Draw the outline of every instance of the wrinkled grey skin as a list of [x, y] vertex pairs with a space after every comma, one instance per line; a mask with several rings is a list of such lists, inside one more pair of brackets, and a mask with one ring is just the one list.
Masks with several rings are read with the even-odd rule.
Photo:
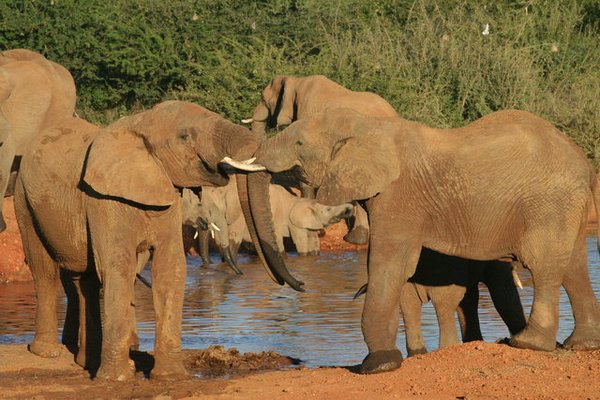
[[[448, 255], [475, 260], [517, 260], [531, 272], [535, 286], [532, 310], [525, 329], [511, 337], [510, 344], [522, 348], [553, 350], [556, 344], [559, 290], [562, 284], [568, 294], [576, 323], [574, 331], [564, 343], [565, 347], [575, 349], [594, 349], [600, 347], [600, 310], [588, 277], [585, 232], [588, 209], [600, 206], [600, 197], [594, 170], [582, 151], [566, 136], [545, 120], [526, 112], [513, 110], [492, 113], [464, 127], [455, 129], [435, 129], [413, 121], [365, 117], [344, 109], [336, 109], [295, 123], [274, 137], [262, 143], [256, 155], [255, 166], [262, 165], [271, 173], [296, 170], [305, 181], [318, 189], [316, 197], [319, 202], [332, 205], [357, 200], [366, 200], [370, 223], [368, 267], [368, 285], [362, 319], [362, 330], [369, 352], [361, 367], [362, 373], [373, 373], [396, 369], [401, 365], [402, 357], [396, 346], [401, 290], [405, 282], [414, 274], [422, 247]], [[251, 194], [253, 213], [259, 215], [261, 210], [253, 210], [268, 200], [268, 188], [263, 183], [260, 193]], [[267, 225], [256, 225], [259, 237], [271, 237]]]
[[[206, 190], [210, 190], [210, 187], [206, 187], [197, 195], [189, 189], [183, 189], [182, 194], [183, 204], [182, 208], [183, 212], [183, 224], [194, 227], [195, 234], [194, 239], [197, 239], [197, 243], [198, 251], [206, 267], [210, 266], [209, 247], [209, 237], [214, 235], [213, 228], [208, 225], [206, 218], [202, 218], [203, 214], [200, 199]], [[232, 255], [228, 243], [221, 248], [224, 259], [237, 275], [242, 275], [243, 273], [238, 267], [235, 259]], [[243, 221], [243, 217], [240, 205], [239, 198], [236, 192], [235, 197], [239, 211], [239, 218]], [[223, 221], [219, 221], [222, 227], [225, 225], [224, 215]], [[237, 185], [234, 189], [237, 190]]]
[[[322, 75], [302, 76], [275, 76], [261, 93], [261, 98], [252, 115], [252, 131], [265, 138], [268, 129], [285, 126], [329, 109], [345, 107], [365, 115], [377, 117], [396, 117], [397, 113], [389, 103], [375, 93], [353, 91], [344, 87]], [[349, 224], [352, 228], [344, 237], [345, 241], [356, 244], [366, 244], [368, 240], [369, 229], [368, 218], [364, 209], [357, 204]], [[301, 184], [302, 197], [314, 198], [314, 188]]]
[[49, 60], [40, 54], [26, 49], [14, 49], [0, 52], [0, 232], [4, 231], [6, 227], [2, 214], [3, 199], [6, 194], [12, 174], [16, 173], [18, 166], [18, 162], [35, 136], [42, 130], [57, 124], [74, 115], [76, 92], [74, 81], [70, 73], [64, 67]]
[[[284, 237], [291, 237], [299, 255], [317, 255], [320, 251], [320, 244], [317, 237], [316, 243], [312, 241], [312, 237], [309, 233], [324, 228], [329, 225], [337, 222], [351, 213], [353, 208], [352, 204], [344, 204], [337, 206], [324, 206], [314, 200], [301, 198], [291, 193], [282, 186], [271, 184], [269, 188], [274, 227], [277, 239], [277, 247], [280, 252], [284, 252]], [[225, 187], [204, 187], [197, 217], [204, 220], [219, 247], [224, 250], [230, 248], [233, 258], [237, 259], [237, 252], [242, 242], [250, 242], [251, 238], [241, 210], [236, 181], [233, 177]]]
[[[128, 355], [133, 333], [133, 286], [136, 274], [152, 254], [152, 286], [156, 319], [155, 362], [151, 377], [166, 378], [185, 375], [186, 371], [180, 359], [182, 307], [186, 267], [182, 246], [181, 226], [182, 222], [181, 199], [178, 188], [226, 185], [229, 177], [220, 170], [220, 160], [226, 157], [250, 157], [258, 147], [255, 137], [249, 130], [224, 120], [221, 116], [192, 103], [169, 100], [137, 115], [121, 119], [102, 130], [76, 117], [42, 133], [36, 138], [23, 158], [15, 192], [15, 207], [27, 261], [33, 275], [38, 302], [36, 314], [36, 334], [29, 350], [45, 358], [56, 356], [59, 350], [57, 343], [56, 287], [59, 274], [70, 275], [78, 295], [79, 315], [79, 348], [76, 361], [94, 372], [98, 378], [122, 380], [134, 377]], [[100, 330], [99, 283], [103, 285], [103, 322]], [[246, 190], [250, 185], [240, 185], [240, 199], [247, 198]], [[284, 280], [279, 270], [272, 270], [274, 277]]]

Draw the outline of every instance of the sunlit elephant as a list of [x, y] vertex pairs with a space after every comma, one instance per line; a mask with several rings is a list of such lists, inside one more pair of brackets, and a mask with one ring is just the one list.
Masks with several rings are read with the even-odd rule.
[[[534, 284], [534, 300], [527, 327], [510, 339], [512, 346], [551, 351], [557, 343], [559, 289], [562, 283], [570, 299], [575, 320], [575, 329], [563, 345], [569, 349], [592, 349], [600, 347], [600, 309], [591, 287], [587, 267], [585, 228], [588, 210], [600, 201], [594, 170], [582, 151], [565, 135], [548, 122], [527, 112], [512, 110], [492, 113], [464, 127], [455, 129], [436, 129], [408, 120], [365, 117], [349, 109], [336, 109], [295, 123], [276, 136], [261, 144], [255, 162], [234, 160], [230, 163], [240, 168], [265, 166], [268, 171], [277, 172], [295, 170], [309, 183], [318, 188], [316, 199], [323, 204], [335, 205], [354, 200], [366, 200], [371, 226], [368, 262], [368, 288], [363, 309], [362, 330], [369, 352], [361, 367], [363, 374], [391, 370], [400, 366], [402, 357], [396, 346], [401, 290], [408, 278], [414, 275], [422, 246], [448, 255], [475, 260], [516, 260], [531, 271]], [[253, 194], [252, 213], [258, 216], [265, 211], [255, 208], [268, 203], [268, 186], [263, 183], [261, 193]], [[269, 226], [256, 226], [263, 241], [274, 242]], [[256, 179], [268, 181], [263, 170]]]
[[[306, 77], [286, 76], [275, 76], [263, 91], [261, 98], [253, 113], [252, 118], [243, 122], [252, 122], [252, 130], [265, 137], [266, 130], [278, 126], [284, 126], [328, 109], [343, 107], [354, 109], [362, 114], [377, 117], [396, 117], [397, 113], [389, 103], [379, 96], [370, 92], [357, 92], [348, 89], [322, 75], [315, 75]], [[358, 204], [355, 209], [351, 230], [344, 236], [344, 240], [356, 244], [364, 244], [368, 242], [368, 218], [364, 210]], [[314, 198], [314, 189], [303, 185], [302, 192], [304, 197]]]
[[2, 213], [3, 199], [10, 181], [11, 171], [16, 172], [20, 158], [34, 137], [42, 130], [52, 126], [73, 115], [75, 107], [76, 96], [75, 85], [71, 74], [62, 66], [44, 58], [41, 54], [23, 49], [16, 49], [0, 52], [0, 120], [5, 119], [4, 123], [0, 122], [0, 232], [6, 229]]
[[[182, 304], [184, 291], [186, 266], [182, 246], [182, 218], [180, 188], [227, 184], [228, 176], [219, 169], [220, 160], [226, 157], [250, 157], [258, 147], [255, 136], [247, 129], [229, 122], [218, 115], [192, 103], [170, 100], [137, 115], [122, 119], [100, 130], [82, 120], [74, 119], [39, 135], [24, 156], [15, 191], [15, 206], [27, 261], [33, 274], [38, 302], [35, 337], [30, 347], [33, 353], [43, 356], [57, 356], [56, 286], [59, 270], [72, 275], [79, 294], [80, 314], [80, 346], [76, 361], [93, 371], [98, 366], [97, 377], [122, 380], [134, 376], [128, 356], [131, 333], [133, 286], [136, 273], [152, 255], [152, 286], [156, 318], [155, 362], [152, 377], [180, 376], [186, 373], [180, 358]], [[103, 285], [104, 313], [101, 333], [98, 300], [98, 283]], [[247, 185], [240, 185], [240, 198], [246, 198]], [[283, 279], [280, 271], [271, 271], [275, 279]], [[102, 336], [101, 355], [98, 339]], [[245, 181], [244, 173], [239, 179]]]
[[[351, 214], [353, 207], [350, 203], [334, 206], [325, 206], [320, 204], [313, 199], [302, 198], [291, 193], [280, 185], [271, 184], [269, 188], [270, 200], [278, 251], [284, 253], [284, 238], [290, 237], [294, 244], [299, 255], [317, 255], [320, 251], [319, 237], [315, 243], [309, 233], [322, 229], [331, 224], [337, 222]], [[203, 188], [198, 215], [212, 232], [216, 242], [226, 255], [226, 260], [230, 263], [236, 261], [238, 250], [242, 242], [250, 242], [251, 238], [240, 205], [236, 180], [233, 177], [225, 187], [209, 187]]]

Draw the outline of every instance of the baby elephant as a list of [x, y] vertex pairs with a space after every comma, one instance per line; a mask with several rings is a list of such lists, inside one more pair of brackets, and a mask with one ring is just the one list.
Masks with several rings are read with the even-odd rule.
[[[421, 252], [415, 273], [402, 288], [400, 295], [400, 304], [405, 326], [406, 345], [408, 356], [426, 353], [427, 351], [421, 328], [421, 314], [422, 304], [432, 301], [439, 324], [439, 348], [460, 342], [455, 325], [455, 313], [458, 314], [463, 342], [483, 340], [478, 317], [479, 283], [483, 282], [487, 286], [496, 309], [512, 335], [521, 331], [526, 324], [522, 306], [515, 282], [512, 263], [497, 261], [475, 261], [442, 254], [423, 247]], [[366, 291], [366, 284], [357, 293], [355, 298]]]
[[[309, 232], [319, 230], [352, 214], [353, 205], [348, 203], [337, 206], [326, 206], [318, 203], [314, 200], [299, 197], [289, 192], [282, 186], [271, 184], [269, 189], [270, 195], [270, 201], [278, 247], [280, 252], [284, 252], [284, 237], [291, 237], [299, 255], [319, 255], [320, 247], [318, 236], [314, 241]], [[236, 181], [233, 177], [227, 186], [219, 187], [207, 187], [202, 189], [200, 205], [197, 209], [199, 217], [205, 221], [214, 236], [215, 241], [222, 250], [229, 249], [234, 259], [242, 242], [250, 242], [251, 240], [242, 212], [237, 193]]]

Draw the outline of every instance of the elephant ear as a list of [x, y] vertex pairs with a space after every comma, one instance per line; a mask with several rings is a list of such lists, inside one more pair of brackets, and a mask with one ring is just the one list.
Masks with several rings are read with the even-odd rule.
[[314, 200], [304, 199], [299, 199], [291, 209], [289, 219], [290, 219], [290, 223], [297, 227], [312, 230], [318, 230], [324, 228], [323, 223], [319, 219], [313, 208]]
[[277, 116], [277, 125], [282, 126], [288, 125], [292, 123], [294, 119], [294, 105], [296, 101], [296, 85], [294, 77], [283, 76], [274, 78], [275, 79], [280, 79], [278, 95], [278, 104], [275, 110], [279, 110]]
[[161, 165], [150, 154], [142, 136], [126, 128], [108, 128], [95, 138], [89, 150], [83, 179], [93, 190], [102, 195], [120, 198], [144, 205], [155, 206], [168, 206], [174, 203], [177, 198], [177, 194], [171, 181]]
[[347, 137], [338, 141], [333, 148], [330, 162], [321, 185], [318, 190], [316, 199], [319, 203], [327, 205], [337, 205], [355, 200], [362, 200], [370, 198], [383, 191], [393, 181], [398, 178], [400, 172], [397, 151], [392, 135], [371, 132], [363, 135]]

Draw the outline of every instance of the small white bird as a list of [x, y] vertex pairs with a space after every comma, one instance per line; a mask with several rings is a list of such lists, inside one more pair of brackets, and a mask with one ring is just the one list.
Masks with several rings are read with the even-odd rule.
[[484, 30], [480, 33], [485, 36], [489, 35], [490, 31], [489, 30], [489, 24], [485, 24], [484, 26]]

